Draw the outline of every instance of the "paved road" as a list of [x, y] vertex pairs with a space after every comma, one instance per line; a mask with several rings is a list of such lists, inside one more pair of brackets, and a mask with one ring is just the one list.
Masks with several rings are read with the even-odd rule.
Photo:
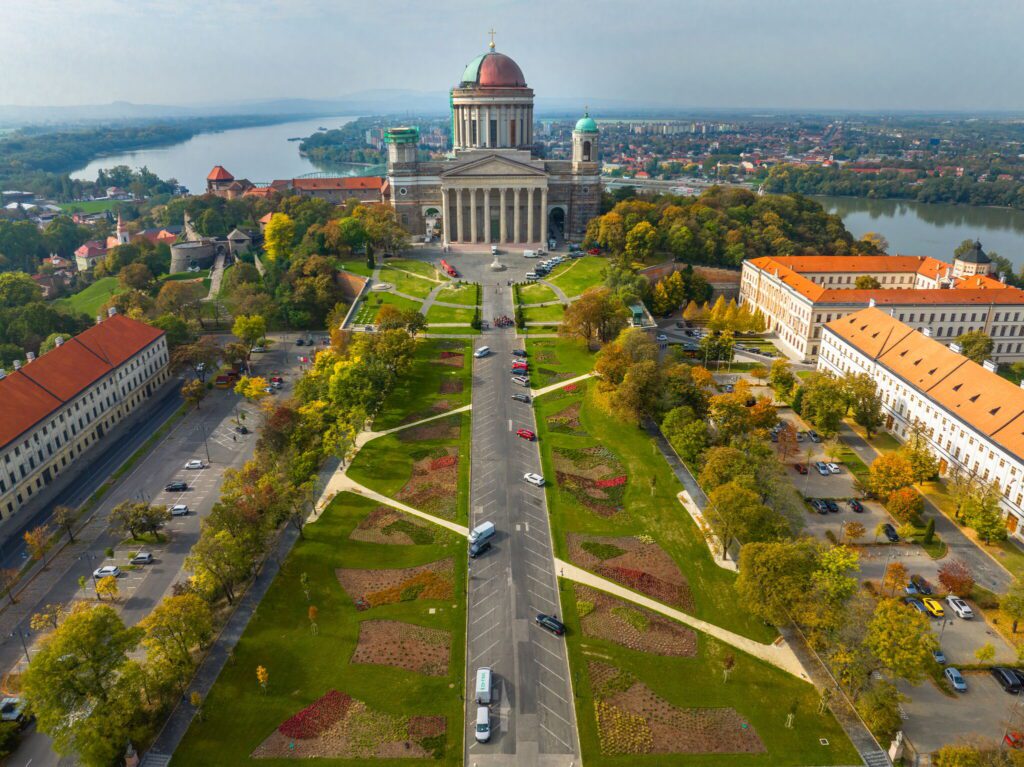
[[[470, 563], [468, 609], [465, 764], [470, 765], [569, 765], [580, 760], [565, 642], [535, 625], [533, 619], [538, 612], [561, 614], [544, 491], [522, 481], [524, 472], [541, 472], [537, 444], [515, 436], [518, 427], [536, 431], [532, 406], [511, 400], [511, 394], [529, 391], [511, 383], [509, 374], [515, 338], [512, 329], [484, 333], [480, 340], [492, 348], [491, 356], [474, 361], [472, 439], [471, 527], [489, 519], [498, 529], [492, 550]], [[493, 669], [496, 696], [491, 707], [492, 738], [488, 744], [477, 744], [474, 731], [476, 708], [474, 686], [476, 669], [486, 665]], [[492, 277], [484, 282], [482, 316], [512, 315], [512, 290]]]
[[[170, 542], [144, 548], [154, 553], [155, 563], [126, 573], [120, 579], [122, 616], [127, 624], [138, 623], [177, 582], [187, 553], [198, 537], [201, 519], [207, 515], [218, 498], [224, 469], [240, 467], [253, 453], [259, 416], [254, 406], [241, 404], [238, 410], [249, 412], [244, 422], [253, 430], [248, 436], [233, 433], [237, 397], [232, 393], [215, 390], [200, 406], [180, 422], [110, 491], [96, 515], [104, 520], [114, 506], [125, 500], [146, 498], [155, 503], [187, 503], [191, 514], [174, 518], [168, 526]], [[120, 537], [106, 532], [86, 547], [79, 543], [71, 565], [51, 589], [37, 600], [41, 604], [70, 602], [83, 596], [78, 584], [78, 576], [87, 576], [104, 561], [104, 548], [115, 546], [115, 562], [125, 564], [133, 551], [143, 547], [118, 545]], [[287, 394], [299, 368], [297, 358], [304, 350], [293, 346], [294, 334], [272, 346], [269, 353], [253, 356], [253, 375], [268, 375], [279, 370], [286, 382], [283, 394]], [[32, 730], [27, 734], [18, 750], [4, 763], [12, 767], [45, 767], [69, 761], [56, 759], [48, 738]], [[4, 670], [24, 663], [23, 647], [16, 636], [5, 635], [6, 640], [0, 647], [0, 664]], [[178, 478], [189, 481], [189, 491], [169, 495], [162, 490], [167, 482]], [[204, 435], [211, 463], [204, 470], [183, 470], [186, 460], [193, 458], [207, 459]], [[120, 463], [105, 457], [99, 483]], [[27, 620], [22, 620], [17, 628], [28, 632]]]

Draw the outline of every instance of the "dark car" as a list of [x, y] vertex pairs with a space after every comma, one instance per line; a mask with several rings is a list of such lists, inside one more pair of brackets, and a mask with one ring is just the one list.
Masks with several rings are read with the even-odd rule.
[[469, 557], [472, 559], [477, 557], [485, 553], [491, 549], [491, 541], [489, 539], [481, 541], [477, 541], [469, 546]]
[[514, 394], [510, 397], [514, 400], [525, 403], [529, 404], [531, 400], [529, 396], [524, 394]]
[[818, 513], [823, 515], [827, 515], [828, 509], [825, 503], [821, 500], [816, 498], [809, 501], [812, 506]]
[[565, 625], [555, 616], [543, 614], [538, 614], [535, 620], [538, 625], [558, 636], [564, 635], [565, 631]]
[[915, 574], [910, 577], [910, 582], [915, 586], [919, 593], [926, 595], [932, 595], [933, 590], [929, 583], [922, 576]]
[[1004, 690], [1005, 692], [1016, 695], [1021, 691], [1021, 684], [1020, 680], [1013, 670], [1005, 667], [995, 667], [990, 670], [992, 675]]
[[235, 426], [235, 431], [240, 434], [246, 435], [250, 433], [247, 427], [243, 426], [237, 426], [236, 428]]
[[794, 463], [793, 468], [799, 473], [805, 475], [809, 472], [806, 465], [802, 463]]
[[188, 486], [187, 482], [178, 480], [179, 481], [173, 481], [169, 483], [165, 486], [165, 492], [180, 492], [188, 490]]
[[511, 353], [515, 356], [524, 358], [528, 356], [526, 350], [518, 349], [513, 349]]
[[305, 343], [304, 339], [300, 338], [295, 341], [296, 346], [303, 346], [306, 344]]
[[858, 513], [862, 513], [864, 510], [863, 504], [859, 500], [855, 499], [850, 499], [848, 503], [852, 511]]
[[815, 443], [820, 443], [821, 439], [820, 435], [814, 430], [809, 430], [807, 433], [811, 441]]
[[885, 523], [883, 526], [883, 533], [890, 542], [894, 543], [899, 541], [900, 539], [894, 527], [891, 523]]
[[836, 513], [840, 511], [838, 504], [833, 500], [829, 499], [825, 499], [824, 502], [827, 507], [829, 512]]

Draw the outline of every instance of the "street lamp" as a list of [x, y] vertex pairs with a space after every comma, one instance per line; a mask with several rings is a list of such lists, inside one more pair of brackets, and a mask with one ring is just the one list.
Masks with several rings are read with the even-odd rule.
[[208, 463], [212, 462], [210, 456], [207, 437], [207, 433], [205, 427], [205, 425], [201, 420], [199, 425], [203, 435], [204, 442], [204, 446], [207, 462]]
[[21, 642], [27, 663], [31, 663], [26, 641], [26, 639], [32, 635], [19, 628], [10, 634], [10, 637], [13, 638], [17, 635]]

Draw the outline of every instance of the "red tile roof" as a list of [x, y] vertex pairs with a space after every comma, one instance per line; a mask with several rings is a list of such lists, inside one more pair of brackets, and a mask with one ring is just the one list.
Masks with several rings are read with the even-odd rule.
[[867, 304], [873, 298], [878, 305], [939, 305], [980, 304], [1015, 305], [1024, 304], [1024, 291], [1017, 289], [995, 290], [987, 288], [957, 288], [955, 289], [869, 289], [865, 290], [851, 289], [824, 290], [814, 299], [816, 303], [829, 304]]
[[221, 165], [217, 165], [212, 169], [207, 178], [208, 181], [230, 181], [234, 180], [234, 176]]
[[380, 190], [384, 180], [380, 177], [337, 177], [335, 178], [297, 178], [292, 181], [293, 188], [297, 190], [309, 191], [330, 190]]
[[162, 330], [117, 314], [88, 329], [18, 370], [9, 372], [0, 382], [0, 447], [4, 446], [53, 413], [105, 375], [164, 335]]

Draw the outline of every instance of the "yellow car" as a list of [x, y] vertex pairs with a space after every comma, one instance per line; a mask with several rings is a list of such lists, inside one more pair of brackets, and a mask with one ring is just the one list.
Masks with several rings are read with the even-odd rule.
[[921, 600], [927, 610], [933, 617], [940, 618], [944, 617], [944, 610], [940, 602], [933, 598], [927, 597], [922, 597]]

